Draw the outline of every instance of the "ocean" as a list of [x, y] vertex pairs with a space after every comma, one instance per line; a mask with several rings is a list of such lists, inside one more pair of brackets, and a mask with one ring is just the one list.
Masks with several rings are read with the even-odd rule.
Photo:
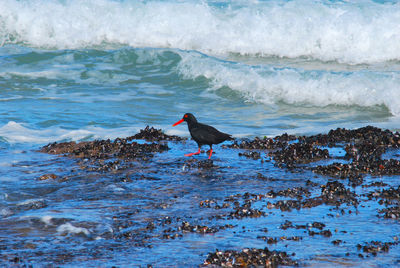
[[[393, 131], [400, 131], [400, 1], [354, 1], [314, 0], [216, 1], [44, 0], [0, 0], [0, 223], [0, 239], [4, 245], [1, 262], [18, 255], [26, 264], [51, 263], [56, 259], [19, 254], [26, 251], [50, 252], [40, 238], [50, 244], [56, 238], [54, 248], [82, 247], [95, 248], [101, 257], [73, 257], [59, 265], [79, 265], [81, 261], [89, 266], [159, 263], [163, 266], [200, 265], [208, 250], [192, 251], [182, 258], [173, 257], [169, 263], [168, 243], [152, 250], [143, 247], [134, 252], [124, 249], [121, 258], [101, 248], [96, 241], [107, 239], [108, 246], [118, 243], [111, 238], [101, 238], [112, 226], [101, 218], [105, 212], [83, 196], [94, 187], [105, 187], [96, 196], [107, 196], [107, 190], [119, 196], [123, 192], [140, 186], [119, 187], [116, 183], [98, 186], [85, 177], [63, 186], [59, 183], [36, 181], [41, 174], [64, 172], [74, 161], [38, 153], [38, 149], [49, 143], [128, 137], [148, 125], [162, 129], [166, 134], [190, 137], [186, 126], [172, 127], [187, 111], [193, 113], [199, 120], [237, 138], [272, 137], [283, 134], [308, 135], [327, 132], [338, 127], [352, 129], [370, 125]], [[97, 201], [100, 207], [107, 207], [107, 213], [125, 204], [112, 198], [105, 204]], [[168, 155], [181, 158], [181, 147], [176, 144]], [[68, 219], [88, 223], [94, 218], [102, 224], [68, 224]], [[216, 246], [228, 248], [221, 235], [216, 237]], [[195, 142], [188, 141], [183, 150], [196, 150]], [[207, 187], [218, 187], [208, 182], [198, 194], [202, 195], [208, 191]], [[177, 251], [184, 250], [189, 242], [176, 245]], [[189, 192], [190, 188], [182, 179], [178, 184]], [[71, 238], [62, 234], [69, 232], [80, 236]], [[67, 189], [80, 192], [75, 197]], [[44, 228], [51, 220], [54, 228]], [[209, 237], [206, 242], [196, 238], [202, 243], [213, 243]], [[62, 218], [61, 223], [55, 223], [54, 218]], [[87, 233], [96, 234], [86, 240]], [[232, 242], [235, 248], [241, 243]]]

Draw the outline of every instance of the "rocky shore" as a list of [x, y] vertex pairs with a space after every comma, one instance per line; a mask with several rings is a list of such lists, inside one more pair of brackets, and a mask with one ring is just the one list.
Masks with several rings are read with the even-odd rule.
[[[192, 141], [176, 136], [171, 136], [158, 129], [147, 127], [131, 137], [94, 141], [51, 143], [41, 148], [40, 152], [72, 160], [73, 166], [64, 168], [64, 172], [43, 172], [37, 181], [69, 182], [83, 178], [108, 178], [121, 184], [134, 185], [142, 181], [165, 192], [161, 199], [158, 192], [153, 191], [154, 198], [146, 208], [121, 208], [113, 211], [111, 231], [102, 233], [102, 238], [115, 243], [130, 243], [135, 247], [146, 248], [150, 251], [160, 243], [182, 240], [187, 236], [196, 235], [208, 241], [207, 236], [216, 236], [223, 240], [236, 241], [231, 249], [226, 242], [224, 249], [212, 244], [199, 266], [224, 267], [254, 267], [301, 266], [316, 262], [312, 254], [305, 258], [296, 243], [302, 243], [305, 248], [312, 247], [313, 239], [319, 237], [325, 251], [335, 260], [335, 247], [341, 247], [343, 253], [336, 258], [342, 262], [358, 263], [357, 259], [372, 258], [398, 248], [400, 233], [393, 231], [387, 240], [365, 240], [353, 235], [355, 230], [332, 228], [331, 222], [338, 218], [345, 222], [353, 221], [360, 217], [398, 228], [400, 215], [400, 133], [369, 126], [353, 130], [339, 128], [328, 133], [309, 136], [294, 136], [285, 134], [273, 138], [259, 137], [252, 139], [236, 139], [219, 147], [212, 161], [201, 156], [192, 158], [180, 156], [175, 159], [163, 156], [167, 152]], [[214, 182], [213, 187], [229, 182], [233, 185], [240, 182], [241, 188], [219, 191], [217, 195], [202, 199], [206, 194], [191, 195], [188, 189], [184, 190], [173, 187], [162, 188], [166, 177], [172, 178], [170, 184], [175, 180], [183, 180]], [[28, 256], [18, 255], [5, 257], [9, 262], [22, 263]], [[181, 208], [176, 205], [189, 198], [194, 207]], [[250, 246], [243, 238], [244, 233], [256, 242], [257, 246]], [[318, 217], [313, 219], [302, 215], [317, 210]], [[275, 224], [272, 234], [268, 218]], [[154, 261], [148, 266], [157, 266], [158, 262]], [[283, 250], [291, 247], [297, 251]], [[61, 264], [69, 261], [57, 260]], [[126, 199], [133, 197], [126, 193]]]

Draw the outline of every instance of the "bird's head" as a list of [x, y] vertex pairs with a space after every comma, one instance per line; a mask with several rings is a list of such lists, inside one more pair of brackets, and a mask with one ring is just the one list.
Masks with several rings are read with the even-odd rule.
[[197, 123], [197, 121], [194, 115], [190, 113], [185, 113], [182, 119], [172, 125], [175, 126], [185, 121], [189, 124], [190, 123]]

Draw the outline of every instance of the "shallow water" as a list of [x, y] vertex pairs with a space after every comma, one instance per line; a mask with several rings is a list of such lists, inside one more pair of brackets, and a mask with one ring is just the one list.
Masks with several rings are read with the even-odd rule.
[[[78, 1], [2, 0], [0, 6], [0, 261], [8, 267], [16, 256], [20, 264], [52, 264], [71, 266], [123, 266], [152, 264], [156, 266], [196, 266], [201, 264], [212, 251], [251, 247], [276, 249], [292, 253], [301, 266], [316, 265], [393, 265], [399, 262], [398, 245], [391, 246], [389, 252], [367, 257], [355, 245], [376, 240], [392, 243], [399, 234], [399, 221], [379, 218], [377, 211], [383, 207], [376, 202], [363, 201], [363, 207], [342, 206], [338, 209], [326, 205], [288, 212], [267, 208], [268, 198], [253, 203], [267, 216], [257, 218], [217, 219], [208, 217], [230, 212], [233, 207], [220, 210], [199, 207], [201, 200], [214, 200], [220, 205], [231, 195], [250, 193], [260, 194], [301, 186], [310, 188], [313, 196], [320, 194], [319, 187], [305, 186], [308, 179], [322, 185], [333, 179], [304, 170], [295, 173], [275, 166], [274, 161], [261, 152], [264, 163], [237, 155], [243, 151], [216, 146], [213, 169], [203, 168], [183, 157], [183, 153], [196, 151], [196, 144], [190, 140], [183, 143], [168, 142], [169, 151], [157, 154], [149, 161], [133, 161], [132, 171], [90, 172], [82, 169], [79, 160], [37, 152], [46, 143], [128, 137], [148, 125], [160, 128], [168, 134], [189, 137], [186, 125], [170, 126], [188, 112], [194, 113], [201, 122], [212, 125], [236, 138], [271, 137], [285, 133], [305, 135], [327, 132], [338, 127], [356, 128], [368, 125], [398, 131], [400, 120], [400, 43], [398, 31], [400, 7], [398, 1], [258, 1], [123, 1], [95, 0]], [[279, 229], [286, 219], [296, 225], [322, 221], [333, 237], [310, 236], [305, 229]], [[210, 226], [234, 225], [213, 234], [186, 233], [177, 229], [184, 222]], [[271, 245], [256, 236], [303, 236], [301, 241], [280, 241]], [[398, 176], [373, 177], [368, 175], [364, 183], [381, 181], [398, 188]], [[350, 188], [360, 195], [380, 188]], [[343, 148], [329, 149], [331, 154], [344, 156]], [[38, 180], [44, 174], [56, 174], [56, 179]], [[386, 157], [399, 159], [399, 152], [387, 152]], [[165, 239], [162, 235], [171, 233], [180, 235], [174, 239]], [[335, 238], [345, 241], [337, 246], [331, 243]], [[258, 172], [271, 179], [259, 179]], [[205, 160], [203, 154], [194, 159]], [[154, 222], [154, 229], [147, 227]]]
[[[20, 264], [58, 264], [72, 266], [85, 264], [92, 266], [114, 265], [121, 266], [152, 264], [156, 266], [197, 266], [205, 261], [207, 254], [219, 249], [265, 248], [287, 251], [302, 266], [317, 265], [392, 265], [398, 262], [400, 256], [394, 245], [388, 253], [380, 253], [375, 257], [357, 249], [357, 244], [372, 241], [395, 242], [400, 230], [397, 220], [377, 218], [378, 210], [385, 207], [361, 197], [362, 202], [357, 206], [343, 204], [339, 207], [325, 205], [286, 212], [267, 207], [267, 202], [294, 198], [264, 198], [254, 202], [251, 207], [266, 212], [265, 216], [236, 218], [229, 217], [233, 204], [226, 208], [218, 209], [213, 208], [215, 204], [211, 202], [211, 208], [200, 205], [210, 199], [221, 206], [232, 195], [240, 203], [244, 202], [243, 193], [265, 194], [271, 190], [278, 191], [300, 186], [311, 190], [311, 197], [320, 195], [320, 188], [307, 185], [307, 180], [324, 185], [329, 178], [304, 170], [295, 172], [276, 167], [273, 162], [253, 160], [237, 155], [241, 150], [216, 147], [213, 168], [199, 168], [197, 160], [192, 161], [181, 154], [195, 148], [192, 140], [183, 143], [169, 142], [170, 150], [155, 155], [151, 161], [134, 161], [132, 167], [126, 170], [114, 170], [110, 172], [89, 172], [81, 167], [85, 163], [65, 157], [53, 156], [33, 151], [13, 151], [12, 174], [2, 171], [1, 225], [2, 259], [6, 264], [18, 256]], [[295, 225], [310, 225], [314, 222], [325, 223], [324, 230], [332, 231], [332, 236], [309, 235], [308, 231], [320, 231], [312, 226], [302, 229], [291, 228], [284, 230], [280, 227], [287, 219]], [[183, 222], [210, 227], [231, 226], [213, 233], [194, 233], [178, 230]], [[364, 183], [382, 181], [393, 186], [398, 186], [398, 176], [373, 177], [367, 176]], [[360, 196], [380, 187], [359, 188], [352, 188]], [[55, 174], [57, 178], [40, 181], [38, 177], [50, 173]], [[261, 236], [277, 238], [278, 242], [269, 245]], [[300, 241], [280, 240], [292, 236], [302, 237]], [[344, 241], [337, 246], [331, 242], [338, 239]], [[175, 238], [166, 238], [165, 234], [179, 235]], [[202, 154], [196, 158], [203, 161], [207, 156]], [[259, 172], [268, 178], [258, 177]], [[261, 156], [266, 159], [265, 153], [261, 151]]]

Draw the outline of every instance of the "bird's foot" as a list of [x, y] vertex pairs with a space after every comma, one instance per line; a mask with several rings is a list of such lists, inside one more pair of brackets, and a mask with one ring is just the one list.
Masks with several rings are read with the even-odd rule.
[[199, 150], [197, 152], [193, 153], [185, 154], [185, 156], [191, 156], [200, 154], [200, 147]]

